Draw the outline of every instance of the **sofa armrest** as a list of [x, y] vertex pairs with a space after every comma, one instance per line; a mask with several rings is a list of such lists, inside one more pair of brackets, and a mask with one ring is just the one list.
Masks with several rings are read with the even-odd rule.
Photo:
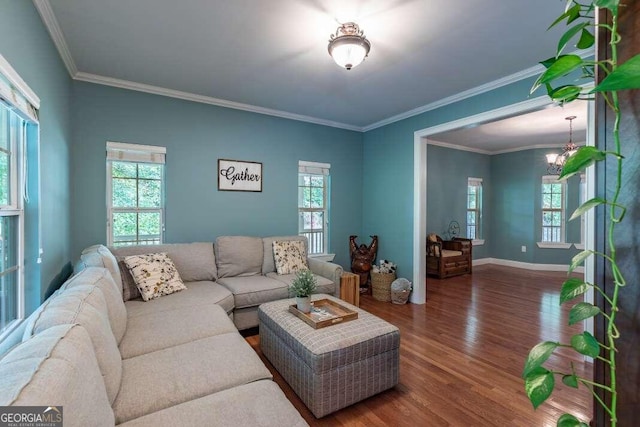
[[308, 258], [307, 261], [310, 269], [313, 273], [323, 277], [330, 280], [334, 282], [336, 286], [334, 295], [338, 297], [340, 296], [340, 279], [343, 272], [343, 268], [339, 265], [334, 263], [323, 261], [311, 258]]

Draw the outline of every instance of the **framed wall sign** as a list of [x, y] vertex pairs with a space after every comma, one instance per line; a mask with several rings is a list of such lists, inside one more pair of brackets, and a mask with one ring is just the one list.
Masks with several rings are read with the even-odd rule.
[[262, 192], [262, 163], [258, 162], [229, 160], [227, 159], [218, 159], [218, 190], [225, 191], [237, 191]]

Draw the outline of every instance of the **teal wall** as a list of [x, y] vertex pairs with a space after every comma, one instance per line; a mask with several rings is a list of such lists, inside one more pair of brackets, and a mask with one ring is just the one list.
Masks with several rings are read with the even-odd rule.
[[429, 207], [427, 213], [427, 233], [435, 233], [443, 237], [448, 230], [451, 221], [457, 221], [460, 226], [460, 237], [467, 237], [466, 229], [467, 186], [469, 177], [483, 178], [483, 201], [481, 238], [486, 240], [484, 245], [477, 245], [473, 247], [473, 259], [490, 257], [489, 245], [494, 237], [491, 224], [492, 212], [492, 207], [489, 201], [493, 187], [491, 180], [491, 167], [489, 155], [447, 148], [434, 145], [427, 145], [427, 203]]
[[[492, 243], [491, 257], [540, 264], [569, 264], [571, 259], [579, 251], [574, 247], [567, 249], [558, 249], [538, 248], [536, 242], [541, 241], [541, 181], [543, 176], [547, 175], [545, 155], [551, 150], [545, 149], [533, 149], [491, 156], [491, 167], [493, 191], [490, 203], [493, 207], [493, 230], [496, 238]], [[567, 220], [579, 204], [579, 193], [580, 177], [572, 177], [567, 184], [566, 206]], [[566, 243], [580, 243], [580, 221], [576, 220], [566, 223]], [[527, 253], [521, 253], [521, 246], [527, 246]]]
[[[37, 188], [31, 184], [32, 201], [26, 207], [26, 221], [25, 270], [26, 283], [25, 292], [27, 315], [36, 308], [51, 289], [57, 285], [56, 279], [70, 259], [70, 223], [69, 182], [70, 172], [69, 155], [71, 142], [70, 103], [71, 80], [52, 41], [31, 1], [3, 0], [0, 4], [0, 52], [41, 100], [40, 118], [41, 172], [42, 204], [40, 208], [42, 212], [43, 263], [39, 266], [36, 262], [38, 249], [37, 222]], [[34, 182], [34, 149], [30, 146], [30, 176]]]
[[[211, 241], [222, 235], [266, 235], [297, 234], [297, 173], [299, 160], [331, 163], [331, 184], [330, 251], [336, 254], [336, 262], [348, 267], [348, 235], [360, 233], [362, 217], [362, 137], [361, 133], [148, 94], [75, 81], [73, 114], [74, 128], [72, 164], [73, 189], [71, 205], [73, 223], [72, 248], [74, 255], [88, 245], [106, 242], [105, 161], [105, 143], [111, 141], [167, 146], [166, 181], [166, 242]], [[263, 162], [263, 189], [261, 193], [217, 191], [217, 162], [220, 158]]]

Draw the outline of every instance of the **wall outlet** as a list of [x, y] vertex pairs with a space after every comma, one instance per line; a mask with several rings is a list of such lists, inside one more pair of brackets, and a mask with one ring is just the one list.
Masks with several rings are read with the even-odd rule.
[[521, 246], [521, 252], [525, 253], [527, 249], [527, 247], [525, 246]]

